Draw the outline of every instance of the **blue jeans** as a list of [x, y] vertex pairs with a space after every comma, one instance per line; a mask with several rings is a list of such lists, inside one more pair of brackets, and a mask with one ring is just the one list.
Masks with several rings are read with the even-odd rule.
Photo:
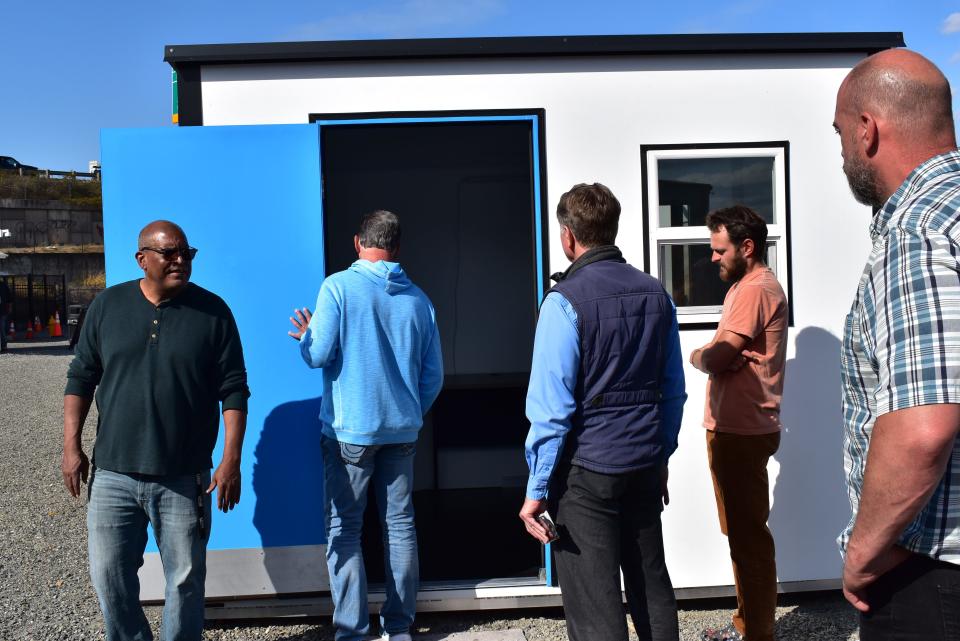
[[[162, 560], [166, 584], [161, 637], [165, 641], [197, 641], [201, 639], [204, 620], [204, 586], [206, 571], [206, 544], [209, 536], [211, 500], [198, 486], [198, 475], [160, 476], [117, 473], [97, 468], [91, 480], [87, 517], [90, 572], [104, 618], [107, 641], [151, 641], [153, 637], [139, 600], [140, 586], [137, 571], [143, 565], [148, 523], [152, 526]], [[203, 491], [209, 485], [210, 471], [199, 474]], [[204, 518], [204, 532], [200, 527], [200, 513]], [[202, 513], [197, 498], [202, 502]]]
[[414, 619], [419, 578], [418, 556], [412, 495], [415, 443], [373, 446], [350, 445], [323, 436], [321, 445], [324, 467], [327, 558], [334, 609], [333, 623], [336, 629], [336, 641], [355, 641], [367, 637], [370, 628], [366, 577], [361, 548], [361, 532], [368, 487], [372, 478], [384, 537], [386, 599], [380, 611], [381, 630], [392, 635], [408, 632]]

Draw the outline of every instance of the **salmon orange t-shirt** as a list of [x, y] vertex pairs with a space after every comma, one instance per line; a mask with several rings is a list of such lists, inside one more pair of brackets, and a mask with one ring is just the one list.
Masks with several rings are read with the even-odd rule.
[[740, 370], [710, 376], [707, 385], [707, 399], [703, 424], [707, 429], [746, 435], [765, 434], [780, 431], [780, 405], [782, 396], [787, 342], [788, 314], [787, 301], [783, 290], [772, 271], [764, 266], [746, 275], [729, 289], [724, 300], [721, 318], [715, 339], [725, 330], [741, 335], [748, 339], [745, 349], [759, 354], [758, 362], [749, 361]]

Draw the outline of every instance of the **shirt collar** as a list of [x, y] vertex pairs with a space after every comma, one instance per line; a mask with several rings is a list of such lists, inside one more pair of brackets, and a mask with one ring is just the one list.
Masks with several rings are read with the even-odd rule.
[[558, 283], [572, 276], [575, 272], [584, 267], [595, 262], [609, 260], [621, 263], [625, 263], [622, 253], [615, 245], [602, 245], [588, 250], [570, 265], [566, 271], [553, 274], [549, 277]]
[[760, 278], [765, 274], [773, 271], [765, 264], [758, 267], [735, 282], [731, 285], [731, 289], [738, 287], [743, 283], [747, 283]]
[[874, 216], [870, 228], [871, 236], [873, 240], [886, 234], [894, 214], [901, 204], [921, 189], [929, 182], [946, 173], [960, 172], [960, 151], [954, 150], [949, 152], [935, 156], [923, 162], [914, 169], [884, 205]]

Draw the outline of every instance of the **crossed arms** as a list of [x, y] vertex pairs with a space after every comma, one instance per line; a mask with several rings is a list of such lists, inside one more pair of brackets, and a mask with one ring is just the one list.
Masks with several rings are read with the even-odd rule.
[[719, 375], [728, 371], [739, 371], [748, 361], [756, 362], [761, 355], [745, 349], [750, 339], [746, 336], [726, 330], [720, 330], [714, 340], [701, 348], [696, 349], [691, 353], [689, 361], [695, 368], [709, 375]]

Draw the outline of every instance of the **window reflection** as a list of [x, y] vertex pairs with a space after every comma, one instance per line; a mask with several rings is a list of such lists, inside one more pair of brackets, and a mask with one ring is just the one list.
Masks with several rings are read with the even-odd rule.
[[721, 158], [658, 159], [659, 227], [680, 227], [705, 226], [708, 211], [741, 203], [754, 210], [769, 223], [775, 222], [775, 188], [774, 157], [729, 157]]
[[[687, 243], [685, 244], [661, 244], [659, 248], [659, 272], [661, 281], [678, 308], [691, 307], [721, 307], [725, 296], [731, 285], [720, 278], [718, 265], [712, 262], [712, 254], [709, 243]], [[763, 261], [776, 272], [776, 244], [768, 241]]]
[[718, 266], [711, 261], [711, 252], [709, 244], [666, 244], [660, 246], [660, 276], [662, 282], [678, 308], [683, 307], [720, 307], [730, 284], [720, 280]]

